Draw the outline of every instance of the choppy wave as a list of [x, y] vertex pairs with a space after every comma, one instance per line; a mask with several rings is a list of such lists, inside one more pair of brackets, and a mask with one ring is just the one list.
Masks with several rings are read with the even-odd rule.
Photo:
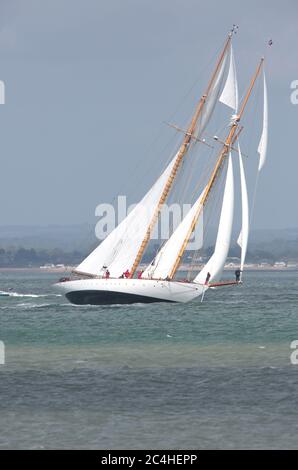
[[53, 297], [60, 297], [63, 295], [59, 294], [35, 294], [31, 293], [27, 294], [10, 291], [0, 291], [0, 296], [8, 297], [31, 298]]

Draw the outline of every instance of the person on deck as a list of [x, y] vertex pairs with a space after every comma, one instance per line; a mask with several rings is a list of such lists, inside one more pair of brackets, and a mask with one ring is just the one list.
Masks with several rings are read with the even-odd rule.
[[240, 281], [241, 275], [241, 271], [242, 270], [238, 269], [236, 271], [235, 269], [235, 274], [236, 282], [239, 283]]
[[208, 272], [206, 277], [205, 284], [206, 285], [208, 285], [209, 281], [211, 277], [211, 276], [210, 272]]
[[144, 271], [142, 270], [141, 269], [138, 273], [137, 278], [140, 279], [141, 279]]
[[110, 277], [110, 273], [108, 269], [106, 269], [105, 275], [105, 279], [109, 279]]
[[128, 269], [123, 273], [125, 278], [129, 278], [130, 277], [130, 273]]
[[99, 272], [99, 276], [103, 278], [104, 278], [106, 273], [107, 267], [108, 266], [103, 265], [100, 271]]

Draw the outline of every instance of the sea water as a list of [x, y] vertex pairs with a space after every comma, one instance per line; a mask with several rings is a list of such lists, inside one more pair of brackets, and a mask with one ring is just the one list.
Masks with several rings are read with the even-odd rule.
[[51, 288], [58, 276], [50, 273], [0, 273], [0, 292], [10, 292], [9, 296], [0, 296], [0, 340], [5, 344], [5, 364], [0, 366], [0, 449], [48, 449], [59, 448], [114, 449], [175, 449], [298, 448], [298, 366], [291, 362], [291, 342], [298, 339], [298, 272], [278, 272], [246, 272], [244, 286], [213, 289], [207, 292], [203, 304], [199, 300], [186, 304], [157, 304], [120, 306], [73, 306]]

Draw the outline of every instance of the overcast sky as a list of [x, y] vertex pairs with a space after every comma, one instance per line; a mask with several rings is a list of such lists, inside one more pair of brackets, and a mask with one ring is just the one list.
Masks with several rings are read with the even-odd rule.
[[[214, 59], [233, 23], [239, 24], [239, 31], [234, 41], [240, 84], [247, 83], [260, 57], [266, 52], [270, 110], [270, 137], [267, 163], [260, 179], [254, 223], [254, 228], [284, 228], [298, 226], [297, 201], [298, 154], [297, 147], [298, 106], [290, 103], [290, 83], [298, 77], [298, 0], [247, 1], [155, 0], [0, 0], [0, 78], [6, 85], [6, 104], [0, 106], [0, 202], [0, 224], [61, 224], [95, 222], [94, 211], [99, 202], [108, 202], [125, 187], [133, 190], [140, 197], [152, 180], [150, 171], [139, 189], [137, 184], [143, 173], [142, 154], [146, 151], [146, 162], [151, 164], [148, 148], [187, 90], [200, 75], [203, 65]], [[207, 80], [198, 80], [196, 93], [199, 97]], [[160, 153], [161, 167], [169, 155]], [[269, 51], [266, 44], [271, 37], [274, 43]]]

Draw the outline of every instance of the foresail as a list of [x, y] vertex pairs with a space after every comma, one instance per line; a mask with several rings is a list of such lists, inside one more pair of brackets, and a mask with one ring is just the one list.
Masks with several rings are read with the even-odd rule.
[[95, 275], [98, 275], [103, 266], [107, 266], [111, 276], [116, 277], [120, 276], [123, 272], [130, 268], [134, 260], [143, 240], [166, 183], [171, 173], [177, 157], [176, 155], [152, 187], [143, 198], [128, 215], [102, 242], [76, 269], [77, 272]]
[[234, 185], [233, 166], [231, 154], [229, 154], [228, 161], [228, 166], [224, 194], [216, 242], [215, 249], [213, 254], [203, 269], [196, 277], [194, 281], [204, 285], [208, 273], [210, 273], [209, 282], [220, 279], [228, 254], [231, 241], [234, 207]]
[[229, 70], [225, 86], [219, 99], [220, 102], [233, 109], [237, 114], [238, 108], [238, 89], [236, 69], [233, 50], [231, 45], [230, 54], [230, 61]]
[[[194, 218], [200, 206], [205, 190], [205, 189], [194, 204], [168, 240], [163, 246], [151, 264], [147, 267], [142, 276], [146, 278], [165, 279], [169, 276], [172, 270], [181, 248], [185, 239], [186, 238], [192, 224]], [[202, 227], [203, 211], [202, 209], [197, 225]], [[200, 246], [196, 247], [200, 249]]]
[[259, 171], [261, 170], [265, 163], [267, 151], [268, 135], [268, 105], [267, 88], [265, 72], [264, 73], [264, 99], [263, 120], [263, 129], [261, 137], [258, 148], [258, 152], [260, 156], [258, 170]]
[[249, 231], [249, 211], [248, 196], [246, 180], [244, 168], [243, 164], [243, 160], [239, 143], [238, 144], [238, 149], [240, 172], [241, 190], [242, 212], [242, 228], [237, 242], [241, 248], [241, 257], [240, 270], [243, 271], [247, 250]]

